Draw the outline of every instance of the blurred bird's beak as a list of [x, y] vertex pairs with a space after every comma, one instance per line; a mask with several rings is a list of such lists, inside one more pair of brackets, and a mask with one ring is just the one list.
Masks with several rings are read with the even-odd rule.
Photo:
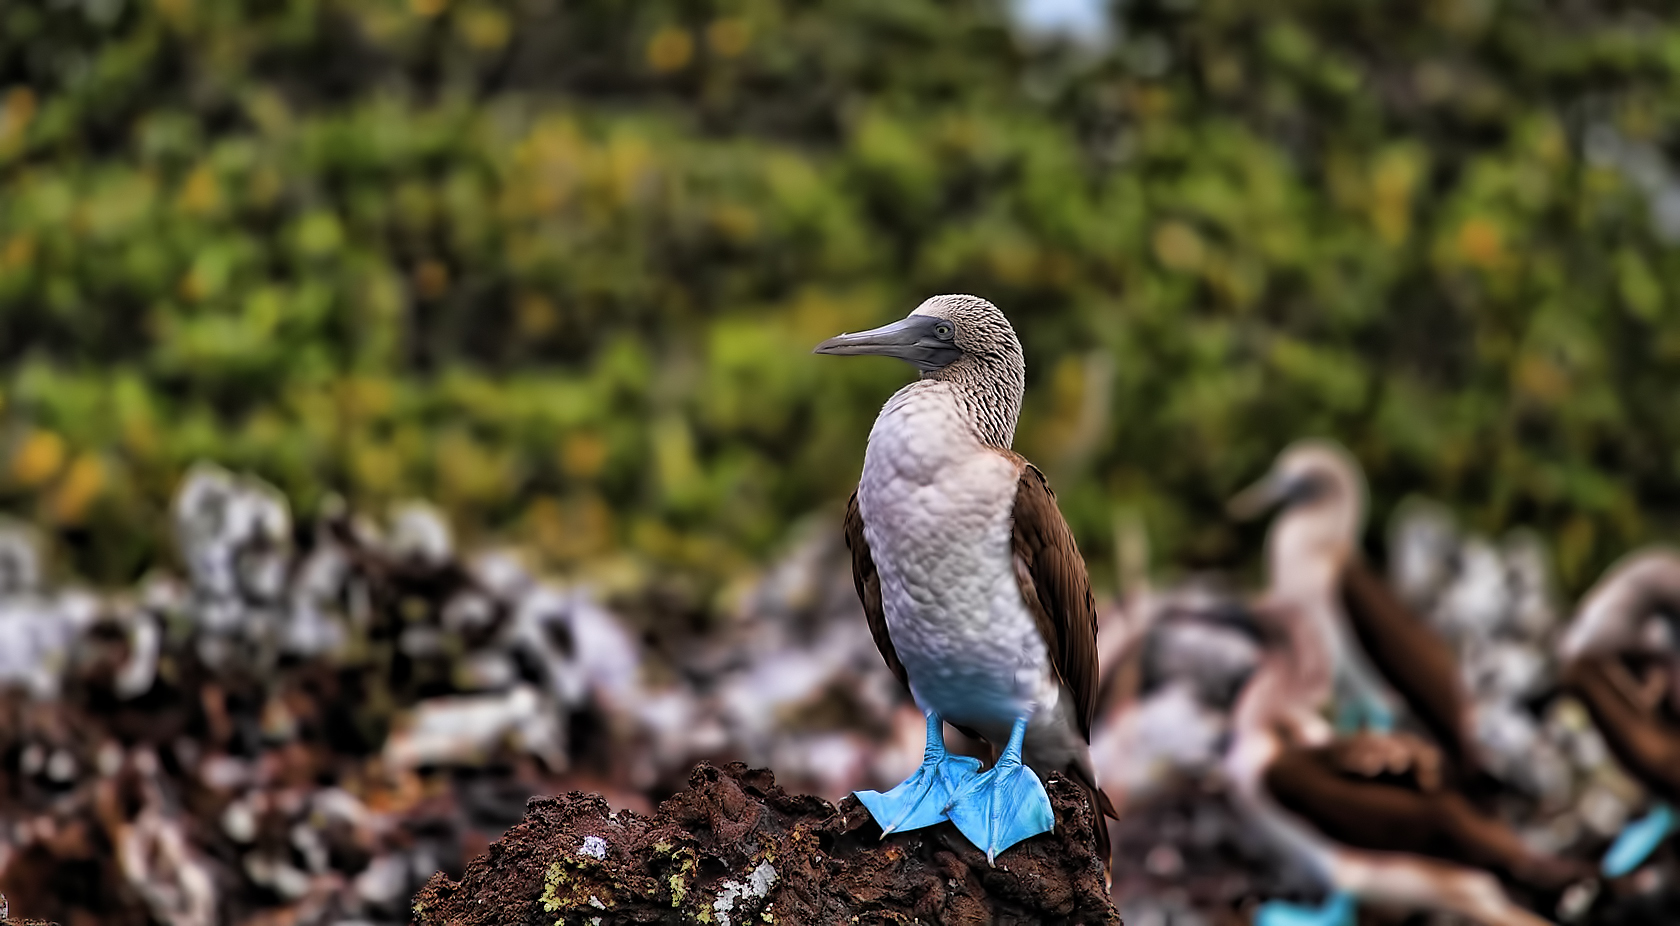
[[951, 341], [939, 338], [935, 332], [936, 327], [944, 322], [932, 316], [913, 315], [892, 324], [862, 332], [842, 334], [825, 340], [813, 349], [813, 353], [848, 356], [873, 355], [893, 357], [911, 363], [924, 373], [943, 368], [961, 356], [961, 350]]
[[1240, 520], [1253, 520], [1288, 500], [1291, 494], [1290, 481], [1278, 473], [1272, 472], [1231, 498], [1227, 504], [1227, 511], [1234, 518]]
[[1227, 509], [1232, 517], [1242, 520], [1253, 519], [1277, 507], [1308, 503], [1321, 496], [1328, 487], [1324, 475], [1311, 473], [1281, 473], [1274, 469], [1258, 482], [1241, 492], [1227, 503]]

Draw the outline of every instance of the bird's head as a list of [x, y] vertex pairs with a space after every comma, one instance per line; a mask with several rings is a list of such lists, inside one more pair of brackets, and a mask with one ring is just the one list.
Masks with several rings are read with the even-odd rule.
[[1025, 359], [1015, 331], [1003, 313], [990, 301], [971, 295], [937, 295], [924, 301], [904, 319], [879, 328], [834, 336], [815, 346], [813, 353], [849, 356], [868, 355], [895, 357], [916, 367], [922, 379], [952, 382], [974, 403], [979, 424], [989, 443], [1008, 447], [1019, 412], [1024, 385]]
[[1680, 607], [1680, 550], [1664, 546], [1644, 548], [1629, 554], [1609, 569], [1581, 600], [1574, 616], [1559, 642], [1559, 657], [1565, 661], [1593, 656], [1611, 655], [1638, 648], [1649, 617], [1667, 621]]
[[1363, 526], [1366, 504], [1366, 486], [1359, 465], [1343, 447], [1328, 440], [1311, 439], [1294, 442], [1281, 453], [1266, 476], [1231, 499], [1228, 507], [1233, 516], [1246, 519], [1257, 517], [1277, 507], [1283, 510], [1267, 540], [1274, 585], [1287, 574], [1298, 574], [1318, 563], [1335, 574], [1352, 554]]

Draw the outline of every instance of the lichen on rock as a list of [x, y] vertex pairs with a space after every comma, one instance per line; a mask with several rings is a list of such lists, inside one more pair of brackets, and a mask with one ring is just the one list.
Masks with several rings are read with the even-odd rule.
[[1047, 784], [1057, 818], [1056, 830], [1011, 848], [994, 867], [949, 824], [881, 838], [880, 830], [854, 797], [834, 804], [816, 797], [786, 793], [769, 772], [736, 763], [723, 768], [702, 764], [690, 774], [689, 787], [663, 803], [653, 817], [613, 810], [601, 796], [578, 793], [531, 800], [525, 820], [468, 865], [459, 882], [436, 875], [417, 896], [413, 907], [416, 926], [480, 926], [645, 923], [699, 923], [723, 926], [774, 923], [959, 923], [1110, 924], [1120, 922], [1104, 887], [1102, 863], [1091, 848], [1091, 814], [1078, 787], [1053, 775]]

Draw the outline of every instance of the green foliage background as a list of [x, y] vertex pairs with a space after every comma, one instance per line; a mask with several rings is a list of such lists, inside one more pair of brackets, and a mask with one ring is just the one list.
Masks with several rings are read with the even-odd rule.
[[332, 491], [366, 507], [414, 494], [440, 501], [466, 530], [524, 539], [556, 566], [634, 581], [663, 576], [705, 595], [767, 555], [802, 514], [836, 507], [855, 480], [868, 423], [907, 368], [808, 355], [820, 338], [897, 318], [932, 292], [988, 295], [1016, 320], [1029, 354], [1029, 397], [1018, 447], [1047, 467], [1098, 576], [1107, 575], [1117, 515], [1141, 517], [1162, 565], [1252, 556], [1219, 504], [1298, 435], [1337, 436], [1366, 463], [1379, 515], [1410, 491], [1450, 500], [1482, 530], [1529, 523], [1548, 531], [1565, 582], [1577, 588], [1631, 544], [1673, 534], [1680, 497], [1680, 330], [1673, 295], [1680, 286], [1680, 198], [1667, 154], [1680, 139], [1680, 25], [1662, 4], [1523, 0], [1129, 0], [1102, 48], [1023, 42], [996, 3], [920, 0], [70, 0], [0, 5], [0, 503], [56, 531], [81, 574], [122, 582], [165, 554], [168, 493], [188, 462], [208, 456], [275, 481], [305, 513]]

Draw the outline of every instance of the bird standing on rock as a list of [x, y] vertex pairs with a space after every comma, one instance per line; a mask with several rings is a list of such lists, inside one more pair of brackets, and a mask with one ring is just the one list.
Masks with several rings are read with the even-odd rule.
[[[857, 589], [881, 655], [928, 717], [924, 762], [908, 779], [888, 792], [856, 792], [885, 833], [924, 827], [949, 819], [994, 862], [998, 851], [1054, 827], [1053, 813], [1039, 775], [1059, 771], [1083, 785], [1102, 814], [1114, 813], [1098, 786], [1088, 746], [1097, 693], [1096, 611], [1084, 563], [1042, 473], [1010, 448], [1024, 391], [1025, 365], [1020, 343], [1005, 316], [989, 301], [965, 294], [930, 297], [899, 323], [828, 339], [814, 349], [817, 354], [894, 356], [917, 367], [921, 377], [889, 398], [871, 430], [860, 485], [848, 505], [845, 529]], [[986, 772], [975, 759], [946, 753], [943, 722], [1004, 748]], [[1106, 824], [1094, 819], [1100, 856], [1108, 861]]]

